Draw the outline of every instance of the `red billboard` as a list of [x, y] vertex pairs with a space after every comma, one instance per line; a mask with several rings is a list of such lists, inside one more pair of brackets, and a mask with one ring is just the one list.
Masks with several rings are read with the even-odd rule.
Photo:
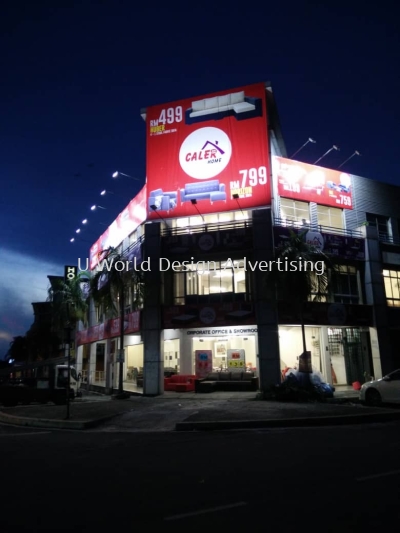
[[190, 216], [271, 205], [270, 172], [268, 149], [265, 85], [260, 83], [165, 104], [149, 107], [146, 111], [147, 145], [147, 206], [149, 219], [157, 218], [157, 212], [164, 218]]
[[[108, 319], [106, 322], [87, 328], [89, 329], [81, 330], [76, 332], [76, 344], [79, 345], [86, 344], [106, 339], [114, 338], [120, 336], [120, 318], [116, 318], [112, 319]], [[141, 315], [140, 311], [134, 311], [124, 316], [124, 334], [132, 334], [140, 331], [140, 321]]]
[[94, 269], [101, 257], [103, 251], [111, 247], [115, 248], [141, 224], [146, 220], [146, 184], [137, 195], [132, 199], [124, 210], [120, 213], [116, 219], [90, 248], [90, 270]]
[[283, 197], [309, 202], [314, 202], [318, 204], [346, 209], [353, 209], [352, 201], [351, 176], [346, 173], [288, 159], [280, 157], [272, 156], [272, 172], [274, 177], [277, 181], [278, 189], [278, 194]]

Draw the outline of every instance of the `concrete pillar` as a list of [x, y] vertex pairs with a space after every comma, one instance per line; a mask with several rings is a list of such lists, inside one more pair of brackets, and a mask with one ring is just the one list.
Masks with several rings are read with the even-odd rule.
[[387, 312], [387, 304], [382, 271], [382, 263], [380, 246], [377, 228], [373, 226], [363, 226], [363, 231], [366, 236], [366, 248], [365, 281], [366, 303], [374, 306], [374, 323], [376, 330], [376, 336], [370, 327], [371, 337], [371, 346], [374, 369], [375, 377], [379, 374], [379, 365], [376, 359], [380, 358], [381, 373], [386, 374], [393, 370], [393, 365], [392, 348], [389, 332], [389, 326]]
[[88, 379], [87, 383], [88, 387], [94, 384], [95, 377], [96, 361], [96, 351], [97, 343], [95, 342], [90, 345], [90, 353], [88, 363], [88, 373], [87, 377]]
[[162, 327], [161, 316], [161, 287], [162, 279], [159, 264], [161, 249], [160, 223], [150, 223], [145, 225], [144, 260], [148, 261], [149, 269], [144, 271], [144, 284], [145, 288], [144, 299], [144, 307], [142, 311], [142, 335], [144, 346], [144, 374], [143, 395], [154, 396], [163, 394], [164, 390], [163, 375], [164, 364], [163, 343], [161, 343], [161, 331]]
[[333, 385], [332, 376], [331, 360], [329, 351], [328, 334], [328, 330], [327, 326], [322, 326], [320, 329], [321, 341], [321, 347], [320, 351], [321, 355], [321, 364], [322, 372], [327, 383]]
[[180, 374], [193, 374], [194, 370], [193, 358], [192, 347], [192, 338], [188, 335], [186, 330], [181, 330], [180, 353]]
[[81, 346], [76, 346], [75, 351], [76, 349], [76, 361], [75, 366], [77, 374], [82, 373], [83, 351], [83, 345], [79, 345]]
[[[259, 269], [255, 269], [254, 276], [254, 284], [252, 297], [255, 304], [255, 308], [258, 333], [258, 365], [260, 374], [259, 378], [261, 390], [267, 390], [271, 386], [278, 384], [281, 379], [279, 345], [278, 319], [274, 295], [275, 293], [274, 288], [268, 286], [266, 273]], [[253, 261], [268, 261], [273, 260], [273, 235], [271, 213], [269, 209], [253, 211]]]

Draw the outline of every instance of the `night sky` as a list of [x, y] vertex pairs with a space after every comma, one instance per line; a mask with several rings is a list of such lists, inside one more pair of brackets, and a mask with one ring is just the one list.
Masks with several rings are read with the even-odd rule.
[[[3, 1], [0, 19], [0, 177], [1, 181], [0, 204], [0, 358], [4, 355], [12, 336], [24, 334], [33, 321], [31, 302], [47, 299], [47, 274], [62, 275], [64, 264], [77, 264], [77, 257], [88, 258], [88, 249], [145, 183], [145, 125], [140, 115], [140, 108], [270, 80], [276, 99], [289, 157], [310, 137], [316, 140], [297, 155], [299, 160], [312, 163], [335, 143], [341, 150], [332, 152], [320, 163], [335, 169], [357, 149], [362, 155], [353, 157], [343, 171], [399, 185], [397, 156], [399, 137], [400, 51], [397, 15], [389, 2], [367, 5], [363, 2], [285, 2], [237, 2], [226, 1], [202, 2], [135, 3], [129, 0], [79, 1]], [[90, 223], [81, 238], [89, 241], [68, 242], [86, 216]], [[121, 177], [114, 181], [111, 176], [115, 169], [138, 178], [140, 182]], [[96, 203], [107, 208], [91, 213], [90, 206]], [[104, 188], [114, 193], [102, 198], [99, 193]]]

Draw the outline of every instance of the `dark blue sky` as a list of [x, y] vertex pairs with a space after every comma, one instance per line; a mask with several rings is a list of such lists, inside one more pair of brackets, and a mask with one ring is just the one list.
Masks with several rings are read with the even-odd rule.
[[[1, 234], [0, 331], [20, 335], [33, 321], [27, 310], [32, 299], [46, 299], [47, 274], [62, 274], [62, 265], [76, 263], [77, 257], [87, 257], [89, 243], [69, 244], [69, 239], [86, 215], [91, 222], [89, 242], [105, 229], [98, 222], [110, 224], [145, 182], [145, 126], [139, 112], [144, 107], [261, 81], [272, 82], [289, 156], [311, 136], [318, 144], [307, 146], [297, 158], [312, 163], [335, 143], [342, 151], [329, 154], [323, 164], [335, 168], [357, 149], [362, 153], [343, 168], [348, 172], [399, 185], [397, 154], [399, 135], [400, 51], [396, 12], [385, 2], [370, 7], [360, 2], [337, 2], [325, 5], [321, 2], [268, 2], [236, 3], [230, 1], [147, 3], [135, 6], [131, 0], [77, 1], [14, 1], [3, 1], [0, 22], [0, 174], [1, 178], [0, 211]], [[44, 280], [34, 282], [44, 298], [22, 289], [22, 278], [28, 281], [33, 272]], [[111, 180], [111, 173], [117, 169], [143, 180], [137, 183], [129, 179]], [[89, 207], [96, 202], [108, 209], [92, 214]], [[99, 192], [105, 187], [116, 194], [100, 200]], [[13, 291], [18, 291], [20, 304], [14, 309]], [[9, 274], [19, 274], [12, 282]]]

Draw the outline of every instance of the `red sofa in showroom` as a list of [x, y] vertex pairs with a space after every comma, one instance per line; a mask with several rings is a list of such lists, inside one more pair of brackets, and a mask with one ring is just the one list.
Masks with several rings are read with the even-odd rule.
[[164, 377], [164, 391], [186, 392], [195, 391], [195, 384], [196, 376], [194, 375], [177, 374], [170, 377]]

